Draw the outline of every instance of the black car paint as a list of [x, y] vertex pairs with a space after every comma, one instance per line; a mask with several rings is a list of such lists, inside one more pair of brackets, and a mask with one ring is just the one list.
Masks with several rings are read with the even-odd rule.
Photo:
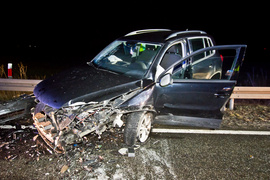
[[138, 88], [140, 88], [141, 84], [139, 79], [123, 76], [120, 74], [116, 74], [102, 69], [98, 69], [92, 66], [86, 64], [78, 67], [73, 68], [63, 72], [39, 83], [34, 90], [34, 93], [37, 99], [45, 104], [54, 108], [58, 109], [64, 106], [68, 106], [68, 103], [72, 104], [78, 102], [100, 101], [105, 100], [132, 90]]
[[[196, 117], [222, 119], [222, 113], [219, 108], [222, 107], [227, 100], [227, 98], [223, 98], [221, 99], [216, 97], [214, 93], [221, 92], [224, 87], [231, 87], [232, 90], [236, 82], [220, 82], [214, 81], [210, 82], [206, 80], [206, 81], [195, 82], [191, 80], [180, 80], [172, 82], [173, 84], [165, 87], [161, 87], [157, 84], [157, 91], [155, 101], [156, 102], [155, 106], [157, 110], [160, 114], [172, 114], [178, 116], [189, 116]], [[226, 92], [229, 94], [230, 96], [230, 92]]]
[[[203, 81], [194, 80], [186, 81], [174, 81], [174, 83], [166, 87], [161, 87], [159, 84], [160, 79], [168, 72], [170, 68], [175, 67], [184, 60], [200, 52], [195, 52], [176, 63], [172, 65], [159, 76], [159, 78], [155, 78], [156, 71], [156, 67], [159, 63], [167, 49], [174, 43], [180, 40], [178, 36], [168, 41], [161, 49], [159, 53], [155, 58], [144, 78], [145, 79], [137, 79], [114, 73], [86, 65], [63, 72], [58, 75], [44, 81], [37, 85], [34, 92], [38, 100], [56, 109], [66, 106], [73, 103], [80, 102], [100, 101], [112, 98], [139, 88], [141, 88], [140, 94], [148, 90], [148, 97], [137, 101], [134, 105], [137, 110], [143, 104], [152, 105], [157, 115], [157, 119], [162, 116], [168, 118], [168, 125], [171, 117], [175, 116], [174, 120], [180, 119], [175, 117], [200, 117], [199, 120], [206, 118], [216, 120], [222, 118], [222, 114], [219, 109], [225, 104], [229, 97], [224, 98], [215, 94], [219, 93], [223, 94], [222, 90], [226, 87], [231, 87], [230, 92], [226, 92], [228, 97], [232, 91], [236, 81], [211, 81], [207, 80]], [[128, 37], [119, 38], [122, 40], [138, 40], [146, 38], [147, 43], [152, 41], [162, 43], [166, 42], [153, 38], [164, 34], [164, 38], [167, 32], [156, 32], [150, 37], [144, 34]], [[133, 98], [127, 99], [119, 108], [132, 108], [132, 103], [129, 102], [141, 96], [137, 94]], [[238, 59], [242, 60], [244, 56], [244, 52], [241, 48]], [[188, 36], [198, 36], [200, 33], [193, 33]], [[232, 76], [231, 80], [237, 79], [237, 76]], [[235, 64], [242, 64], [240, 61]], [[215, 49], [212, 47], [207, 50]], [[229, 48], [229, 46], [225, 47], [222, 48]]]
[[[161, 87], [158, 83], [157, 86], [155, 96], [155, 107], [157, 111], [163, 118], [157, 117], [158, 120], [162, 119], [166, 119], [166, 123], [161, 121], [158, 123], [167, 124], [182, 124], [178, 122], [184, 122], [183, 126], [189, 123], [186, 122], [190, 120], [190, 125], [195, 126], [200, 126], [214, 128], [218, 128], [222, 118], [223, 114], [220, 109], [225, 105], [229, 98], [232, 92], [239, 74], [239, 71], [234, 71], [234, 73], [229, 76], [227, 80], [207, 80], [185, 79], [174, 79], [172, 83], [165, 87]], [[192, 57], [205, 51], [211, 50], [228, 49], [236, 49], [236, 55], [232, 69], [242, 65], [244, 58], [245, 53], [246, 45], [226, 45], [224, 46], [216, 46], [203, 49], [197, 51], [192, 53], [188, 56], [175, 63], [165, 70], [158, 78], [157, 82], [159, 82], [163, 76], [167, 74], [169, 70], [178, 66], [182, 62]], [[185, 117], [193, 117], [198, 120], [195, 124], [192, 119]], [[205, 121], [205, 123], [201, 122]]]

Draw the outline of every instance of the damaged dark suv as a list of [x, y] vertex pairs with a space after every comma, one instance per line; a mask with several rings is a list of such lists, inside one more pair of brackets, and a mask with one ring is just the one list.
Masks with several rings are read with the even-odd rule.
[[65, 145], [81, 141], [83, 136], [92, 133], [100, 135], [110, 127], [124, 127], [124, 141], [129, 147], [138, 142], [145, 142], [149, 136], [153, 123], [172, 125], [183, 125], [210, 128], [218, 128], [222, 120], [222, 112], [234, 88], [245, 53], [246, 45], [230, 45], [216, 46], [212, 37], [203, 31], [175, 31], [164, 29], [149, 29], [132, 32], [116, 40], [109, 45], [92, 60], [84, 65], [68, 70], [43, 81], [35, 87], [34, 92], [38, 103], [33, 112], [34, 124], [43, 138], [55, 151], [60, 153], [65, 151]]

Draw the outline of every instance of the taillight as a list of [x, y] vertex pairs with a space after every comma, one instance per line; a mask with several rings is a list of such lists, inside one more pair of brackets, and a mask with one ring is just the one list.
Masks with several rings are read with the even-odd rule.
[[224, 57], [220, 54], [221, 61], [223, 62]]

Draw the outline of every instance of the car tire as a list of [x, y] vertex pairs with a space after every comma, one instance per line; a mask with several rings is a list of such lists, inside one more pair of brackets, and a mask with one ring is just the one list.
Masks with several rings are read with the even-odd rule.
[[151, 127], [153, 119], [153, 114], [148, 112], [133, 112], [135, 113], [131, 113], [127, 118], [126, 127], [125, 125], [124, 134], [124, 141], [128, 146], [132, 146], [136, 144], [136, 142], [144, 143], [148, 138], [150, 134], [151, 130]]

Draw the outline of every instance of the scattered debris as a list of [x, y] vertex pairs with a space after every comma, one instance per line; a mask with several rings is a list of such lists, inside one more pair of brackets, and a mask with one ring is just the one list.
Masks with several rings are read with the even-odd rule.
[[7, 159], [11, 161], [15, 159], [16, 157], [17, 159], [17, 155], [12, 155], [14, 156], [9, 156]]
[[119, 154], [124, 155], [122, 156], [128, 155], [128, 157], [135, 157], [135, 150], [139, 148], [141, 146], [136, 145], [135, 146], [127, 148], [122, 148], [118, 150]]
[[[32, 124], [31, 115], [30, 111], [33, 106], [34, 108], [35, 104], [35, 99], [34, 95], [23, 95], [18, 98], [5, 102], [0, 104], [0, 124], [6, 124], [6, 123], [15, 125], [18, 124]], [[20, 123], [23, 122], [25, 123]]]
[[[53, 179], [53, 176], [58, 175], [60, 179], [67, 179], [71, 177], [78, 177], [78, 179], [88, 179], [85, 177], [96, 178], [99, 174], [103, 174], [101, 170], [105, 167], [114, 168], [112, 172], [120, 172], [120, 165], [122, 160], [130, 157], [139, 156], [135, 159], [141, 158], [141, 151], [134, 152], [141, 146], [135, 146], [129, 149], [123, 142], [123, 134], [122, 130], [117, 128], [106, 131], [102, 135], [102, 139], [99, 139], [97, 134], [90, 134], [82, 138], [82, 141], [67, 146], [67, 152], [63, 155], [56, 155], [53, 151], [43, 140], [37, 133], [37, 130], [28, 128], [24, 129], [0, 129], [0, 159], [8, 163], [16, 164], [17, 163], [22, 163], [26, 166], [39, 164], [39, 168], [41, 163], [49, 164], [53, 164], [54, 170], [43, 169], [42, 177], [46, 175], [46, 179]], [[261, 121], [261, 123], [269, 122], [269, 107], [251, 106], [258, 110], [261, 110], [261, 117], [263, 117], [265, 121]], [[250, 118], [246, 115], [248, 110], [255, 111], [242, 105], [242, 111], [239, 111], [240, 106], [236, 107], [237, 114], [243, 117]], [[258, 160], [258, 155], [253, 152], [249, 152], [245, 155], [245, 159], [252, 161]], [[150, 145], [157, 148], [162, 142], [162, 140], [157, 139]], [[112, 169], [106, 169], [107, 176]], [[258, 125], [262, 126], [257, 119], [252, 121], [258, 122]], [[244, 120], [239, 122], [239, 127]], [[38, 168], [37, 171], [41, 171]]]
[[135, 152], [134, 147], [130, 147], [129, 149], [128, 147], [128, 157], [135, 157]]
[[48, 148], [45, 149], [51, 154], [53, 154], [53, 151]]
[[0, 145], [0, 149], [1, 148], [5, 145], [8, 145], [10, 143], [8, 142], [4, 142]]
[[127, 155], [128, 151], [128, 148], [122, 148], [117, 151], [122, 155]]
[[33, 137], [33, 141], [37, 141], [35, 140], [40, 136], [38, 135], [37, 135]]
[[64, 165], [61, 169], [60, 173], [62, 174], [66, 172], [67, 171], [69, 167], [66, 165]]

